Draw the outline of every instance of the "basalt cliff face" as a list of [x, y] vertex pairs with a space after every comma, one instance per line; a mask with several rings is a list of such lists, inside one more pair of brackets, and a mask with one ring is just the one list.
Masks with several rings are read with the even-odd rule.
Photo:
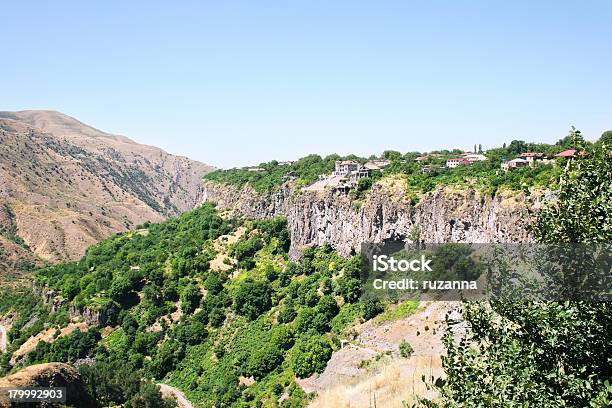
[[452, 242], [488, 243], [493, 242], [525, 242], [530, 240], [527, 226], [530, 222], [530, 209], [536, 209], [542, 202], [542, 195], [531, 195], [515, 192], [503, 192], [492, 196], [473, 190], [457, 190], [446, 187], [441, 187], [421, 197], [417, 204], [411, 203], [406, 194], [405, 183], [396, 179], [375, 184], [364, 200], [356, 201], [348, 195], [334, 191], [312, 192], [299, 191], [290, 184], [285, 184], [275, 192], [259, 193], [247, 186], [241, 189], [212, 182], [203, 182], [203, 200], [215, 203], [219, 209], [249, 218], [260, 219], [280, 215], [287, 217], [292, 240], [291, 256], [297, 258], [305, 247], [329, 243], [344, 256], [358, 252], [362, 243], [397, 239], [435, 243]]

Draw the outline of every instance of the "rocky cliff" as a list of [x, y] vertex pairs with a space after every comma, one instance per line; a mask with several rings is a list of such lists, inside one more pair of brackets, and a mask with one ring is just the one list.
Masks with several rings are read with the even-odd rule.
[[219, 209], [251, 218], [259, 219], [279, 215], [287, 217], [292, 240], [291, 255], [297, 257], [303, 248], [328, 242], [342, 254], [346, 256], [359, 251], [360, 245], [365, 242], [380, 242], [391, 239], [406, 239], [432, 243], [443, 242], [524, 242], [530, 239], [526, 227], [529, 222], [529, 209], [538, 207], [542, 196], [513, 192], [502, 192], [492, 196], [473, 190], [457, 190], [447, 187], [441, 187], [422, 196], [416, 204], [408, 199], [404, 183], [399, 179], [384, 179], [374, 185], [364, 200], [356, 201], [348, 195], [334, 191], [310, 192], [301, 191], [286, 183], [278, 190], [267, 193], [258, 193], [248, 186], [241, 189], [208, 181], [203, 183], [203, 200], [215, 203]]

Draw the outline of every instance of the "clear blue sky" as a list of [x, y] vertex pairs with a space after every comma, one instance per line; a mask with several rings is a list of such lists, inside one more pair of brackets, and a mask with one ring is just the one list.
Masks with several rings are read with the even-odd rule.
[[612, 1], [360, 1], [356, 0], [260, 1], [97, 1], [20, 1], [5, 2], [1, 8], [0, 37], [3, 43], [0, 67], [0, 110], [51, 109], [62, 111], [91, 125], [218, 166], [226, 167], [299, 157], [309, 153], [372, 154], [388, 149], [404, 151], [455, 147], [468, 148], [479, 142], [486, 148], [517, 138], [529, 141], [557, 141], [575, 124], [591, 140], [612, 126]]

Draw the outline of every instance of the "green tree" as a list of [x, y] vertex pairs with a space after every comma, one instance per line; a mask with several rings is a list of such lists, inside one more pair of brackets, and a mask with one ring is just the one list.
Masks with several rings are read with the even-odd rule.
[[[452, 407], [480, 406], [597, 407], [611, 406], [612, 398], [612, 387], [609, 382], [612, 372], [612, 358], [608, 349], [612, 341], [612, 309], [609, 303], [586, 301], [542, 302], [524, 301], [519, 302], [493, 301], [486, 303], [465, 303], [463, 317], [470, 329], [458, 339], [453, 327], [461, 322], [450, 320], [444, 340], [448, 354], [442, 360], [447, 377], [440, 385], [441, 398], [435, 402], [424, 402], [429, 406]], [[532, 229], [533, 235], [542, 243], [608, 243], [612, 241], [612, 233], [610, 212], [612, 203], [612, 177], [611, 150], [595, 147], [586, 158], [580, 158], [569, 164], [564, 173], [556, 199], [548, 203], [537, 215]]]
[[297, 333], [305, 333], [311, 330], [313, 330], [320, 334], [327, 332], [329, 329], [329, 325], [330, 319], [327, 318], [327, 316], [319, 312], [317, 308], [306, 307], [300, 310], [297, 315], [295, 319], [295, 325]]
[[177, 407], [176, 400], [172, 398], [164, 399], [161, 394], [159, 386], [149, 381], [144, 381], [140, 387], [137, 393], [129, 399], [129, 400], [125, 405], [126, 408], [172, 408]]
[[248, 279], [241, 284], [236, 291], [234, 301], [234, 308], [238, 313], [248, 317], [249, 319], [253, 320], [263, 313], [270, 309], [272, 305], [271, 301], [272, 289], [268, 281], [255, 281]]
[[604, 144], [606, 145], [608, 149], [612, 148], [612, 130], [608, 130], [604, 132], [603, 132], [600, 138], [597, 142], [599, 145]]
[[587, 158], [576, 160], [570, 163], [561, 177], [559, 190], [556, 195], [558, 199], [550, 204], [537, 214], [537, 221], [532, 229], [533, 234], [540, 242], [553, 243], [612, 242], [612, 191], [611, 187], [612, 173], [612, 152], [611, 147], [597, 147], [590, 150]]
[[580, 150], [586, 147], [587, 144], [582, 135], [581, 131], [572, 126], [570, 131], [568, 135], [562, 139], [561, 139], [555, 144], [564, 149], [571, 149]]
[[507, 150], [509, 154], [513, 155], [517, 155], [525, 152], [528, 150], [527, 145], [524, 141], [520, 140], [514, 140], [507, 146]]
[[301, 378], [307, 377], [315, 373], [319, 373], [323, 372], [332, 354], [332, 347], [326, 339], [318, 336], [313, 336], [299, 342], [292, 351], [291, 366], [296, 375]]
[[248, 373], [258, 380], [262, 378], [272, 371], [282, 363], [284, 358], [283, 350], [270, 344], [264, 346], [259, 348], [252, 353], [248, 363]]
[[329, 295], [324, 295], [326, 296], [321, 297], [316, 308], [318, 312], [322, 314], [329, 320], [330, 320], [337, 315], [340, 309], [336, 301], [333, 297]]
[[181, 304], [181, 308], [184, 313], [189, 314], [193, 312], [199, 305], [202, 296], [200, 292], [198, 287], [193, 284], [189, 284], [182, 290], [180, 298]]
[[361, 311], [362, 315], [365, 320], [369, 320], [373, 318], [384, 311], [384, 307], [382, 303], [379, 299], [365, 299], [361, 304]]
[[400, 152], [391, 150], [387, 150], [383, 152], [383, 158], [388, 160], [395, 161], [399, 160], [402, 158], [402, 154]]

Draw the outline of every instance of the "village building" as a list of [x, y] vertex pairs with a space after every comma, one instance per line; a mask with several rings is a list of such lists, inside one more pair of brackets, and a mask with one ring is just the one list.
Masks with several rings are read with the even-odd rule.
[[429, 154], [424, 154], [426, 155], [416, 157], [414, 160], [418, 162], [424, 161], [428, 159], [429, 158], [438, 158], [442, 157], [442, 154], [436, 153], [431, 153]]
[[[335, 162], [335, 171], [330, 175], [319, 175], [318, 180], [309, 186], [302, 188], [303, 191], [323, 191], [330, 188], [343, 192], [347, 192], [356, 186], [359, 179], [369, 176], [371, 171], [375, 168], [370, 168], [366, 165], [362, 165], [356, 161], [350, 160], [344, 160]], [[388, 165], [382, 162], [381, 161], [378, 165]], [[376, 165], [376, 169], [380, 169], [380, 167]], [[370, 167], [373, 167], [372, 162]]]
[[385, 159], [377, 159], [373, 160], [368, 160], [363, 166], [369, 170], [381, 170], [385, 167], [387, 167], [390, 163], [390, 161]]
[[529, 166], [533, 166], [537, 160], [538, 161], [544, 160], [545, 156], [544, 153], [538, 152], [525, 152], [527, 153], [523, 153], [518, 156], [520, 158], [528, 161]]
[[525, 167], [529, 166], [529, 162], [527, 160], [520, 158], [514, 158], [516, 159], [508, 160], [504, 160], [501, 164], [501, 169], [505, 171], [508, 171], [509, 169]]
[[354, 172], [358, 171], [360, 165], [357, 161], [351, 160], [340, 160], [335, 162], [335, 170], [333, 174], [335, 176], [347, 176]]
[[554, 155], [554, 157], [559, 158], [574, 158], [576, 155], [576, 150], [572, 149], [568, 150], [566, 150]]
[[479, 161], [485, 161], [489, 159], [485, 156], [481, 154], [471, 153], [463, 155], [465, 156], [462, 157], [467, 160], [471, 163]]
[[364, 165], [365, 166], [360, 166], [356, 173], [351, 174], [351, 177], [357, 180], [364, 177], [368, 177], [370, 174], [370, 169]]
[[467, 165], [471, 163], [470, 161], [462, 157], [460, 158], [452, 158], [447, 160], [446, 163], [446, 167], [449, 168], [455, 168], [461, 165]]
[[297, 179], [297, 176], [295, 172], [291, 171], [290, 171], [282, 177], [282, 180], [286, 182], [287, 181], [293, 181]]

